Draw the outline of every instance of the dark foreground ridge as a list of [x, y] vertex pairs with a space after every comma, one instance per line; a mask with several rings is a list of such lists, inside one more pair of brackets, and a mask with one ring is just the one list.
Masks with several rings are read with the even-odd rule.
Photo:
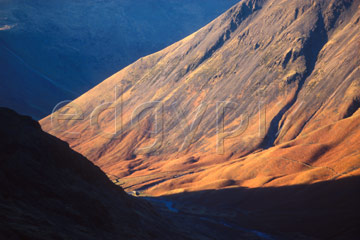
[[80, 154], [70, 149], [68, 144], [42, 131], [40, 125], [29, 117], [19, 115], [10, 109], [0, 108], [0, 239], [120, 239], [168, 239], [172, 238], [187, 239], [171, 229], [176, 229], [157, 214], [151, 205], [144, 201], [130, 197], [121, 188], [114, 185], [101, 170]]

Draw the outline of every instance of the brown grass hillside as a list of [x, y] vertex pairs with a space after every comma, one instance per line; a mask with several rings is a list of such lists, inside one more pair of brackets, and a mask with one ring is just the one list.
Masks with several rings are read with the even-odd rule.
[[[359, 66], [360, 16], [359, 0], [319, 0], [315, 1], [285, 0], [247, 0], [240, 2], [206, 26], [184, 39], [158, 52], [143, 58], [120, 71], [51, 116], [40, 121], [44, 130], [69, 142], [71, 147], [83, 154], [104, 170], [112, 178], [128, 190], [139, 189], [149, 194], [156, 195], [211, 189], [222, 189], [232, 187], [262, 187], [307, 184], [350, 176], [359, 175], [360, 157], [359, 147], [360, 131], [360, 70]], [[142, 149], [152, 144], [154, 148]], [[131, 122], [131, 115], [138, 123]], [[217, 126], [224, 126], [224, 130], [219, 130]], [[229, 133], [237, 128], [237, 134]]]

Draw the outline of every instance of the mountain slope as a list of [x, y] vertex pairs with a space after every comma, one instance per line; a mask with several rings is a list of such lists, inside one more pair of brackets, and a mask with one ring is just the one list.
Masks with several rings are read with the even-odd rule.
[[[275, 185], [309, 183], [334, 177], [330, 174], [311, 174], [312, 169], [305, 166], [336, 166], [338, 174], [355, 172], [359, 161], [358, 144], [359, 133], [357, 128], [360, 91], [359, 72], [359, 25], [360, 13], [358, 1], [332, 1], [328, 0], [307, 2], [299, 1], [252, 1], [240, 2], [228, 11], [199, 31], [159, 52], [143, 58], [122, 70], [77, 99], [65, 109], [53, 115], [53, 119], [64, 118], [63, 112], [77, 113], [76, 120], [60, 121], [60, 126], [51, 124], [51, 117], [44, 118], [41, 123], [45, 130], [67, 140], [73, 148], [82, 153], [115, 178], [129, 177], [129, 186], [140, 188], [145, 183], [158, 183], [156, 187], [164, 186], [162, 192], [177, 191], [201, 185], [201, 178], [195, 175], [215, 164], [226, 164], [230, 175], [220, 176], [223, 170], [218, 169], [209, 175], [211, 187], [224, 187], [229, 185], [261, 185], [273, 178], [279, 178]], [[260, 170], [264, 161], [256, 160], [260, 154], [266, 160], [273, 151], [275, 159], [282, 146], [287, 146], [292, 163], [286, 160], [273, 160], [270, 169], [284, 172], [280, 174]], [[244, 156], [252, 160], [246, 178], [230, 173], [237, 165], [232, 165], [229, 159], [240, 159]], [[155, 121], [152, 113], [163, 114], [163, 122]], [[135, 178], [144, 175], [153, 175], [140, 180], [134, 185]], [[336, 149], [343, 151], [343, 157], [336, 157]], [[115, 109], [124, 116], [115, 118]], [[344, 156], [349, 156], [348, 163], [342, 163]], [[103, 134], [114, 132], [115, 122], [117, 127], [117, 134]], [[354, 144], [347, 144], [346, 138], [352, 139]], [[152, 148], [141, 149], [156, 142]], [[167, 182], [175, 176], [180, 176], [183, 181], [177, 178]], [[160, 131], [154, 131], [156, 123]], [[240, 174], [248, 170], [241, 168]], [[237, 132], [229, 133], [238, 127]], [[224, 125], [224, 130], [218, 127]]]
[[[116, 1], [112, 0], [98, 1], [47, 1], [1, 0], [0, 5], [0, 44], [16, 55], [16, 60], [13, 56], [1, 55], [6, 61], [13, 63], [20, 58], [34, 72], [39, 73], [37, 80], [33, 80], [31, 73], [19, 76], [8, 69], [7, 64], [0, 64], [1, 81], [6, 81], [6, 88], [17, 95], [13, 102], [14, 95], [4, 91], [1, 95], [0, 102], [1, 106], [10, 106], [23, 113], [29, 113], [39, 119], [51, 113], [52, 109], [58, 102], [75, 98], [88, 90], [110, 75], [141, 57], [157, 51], [182, 38], [203, 26], [234, 4], [236, 0], [165, 1], [154, 1], [150, 0], [140, 1]], [[42, 85], [54, 85], [55, 90], [42, 91]], [[23, 69], [22, 64], [12, 66], [20, 73]], [[22, 102], [26, 103], [29, 112], [25, 112]], [[42, 98], [28, 96], [29, 91]], [[10, 100], [13, 105], [7, 105]], [[46, 102], [41, 100], [47, 98]]]

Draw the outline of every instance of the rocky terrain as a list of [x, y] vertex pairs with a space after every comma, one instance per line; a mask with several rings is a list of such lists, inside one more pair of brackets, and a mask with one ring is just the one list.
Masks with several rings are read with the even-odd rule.
[[193, 214], [214, 215], [228, 219], [240, 225], [246, 218], [249, 225], [282, 232], [286, 231], [295, 232], [322, 239], [350, 239], [357, 235], [354, 222], [360, 211], [353, 200], [358, 198], [360, 163], [360, 67], [360, 2], [356, 0], [318, 0], [314, 1], [286, 0], [243, 0], [203, 28], [163, 50], [142, 58], [107, 79], [57, 112], [40, 121], [44, 130], [69, 142], [70, 146], [91, 160], [127, 191], [135, 190], [140, 195], [174, 198], [178, 205], [188, 202], [182, 209]]
[[91, 1], [79, 0], [75, 1], [67, 0], [61, 1], [51, 0], [47, 1], [37, 0], [28, 1], [24, 0], [0, 0], [0, 104], [40, 119], [50, 114], [55, 105], [61, 101], [74, 99], [122, 68], [130, 64], [139, 58], [162, 49], [188, 35], [205, 25], [238, 1], [234, 0], [185, 0], [181, 1], [173, 0], [153, 0], [131, 1], [101, 0]]

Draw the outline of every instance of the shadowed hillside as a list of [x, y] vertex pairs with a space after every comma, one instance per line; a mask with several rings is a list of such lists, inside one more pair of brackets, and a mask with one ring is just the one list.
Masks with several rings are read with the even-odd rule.
[[[0, 106], [10, 107], [24, 114], [29, 114], [35, 118], [40, 119], [51, 113], [54, 106], [61, 101], [74, 99], [122, 68], [142, 57], [159, 50], [177, 41], [205, 25], [238, 1], [234, 0], [143, 0], [139, 1], [125, 0], [96, 0], [92, 1], [82, 0], [47, 0], [0, 0], [0, 85], [1, 89]], [[2, 52], [5, 46], [12, 54]], [[12, 69], [17, 69], [15, 74]]]
[[115, 186], [98, 167], [94, 165], [81, 155], [70, 149], [66, 143], [42, 131], [39, 124], [29, 117], [19, 115], [8, 109], [0, 108], [0, 239], [168, 239], [172, 238], [187, 239], [176, 231], [170, 229], [176, 229], [161, 217], [149, 203], [131, 198], [119, 187]]

